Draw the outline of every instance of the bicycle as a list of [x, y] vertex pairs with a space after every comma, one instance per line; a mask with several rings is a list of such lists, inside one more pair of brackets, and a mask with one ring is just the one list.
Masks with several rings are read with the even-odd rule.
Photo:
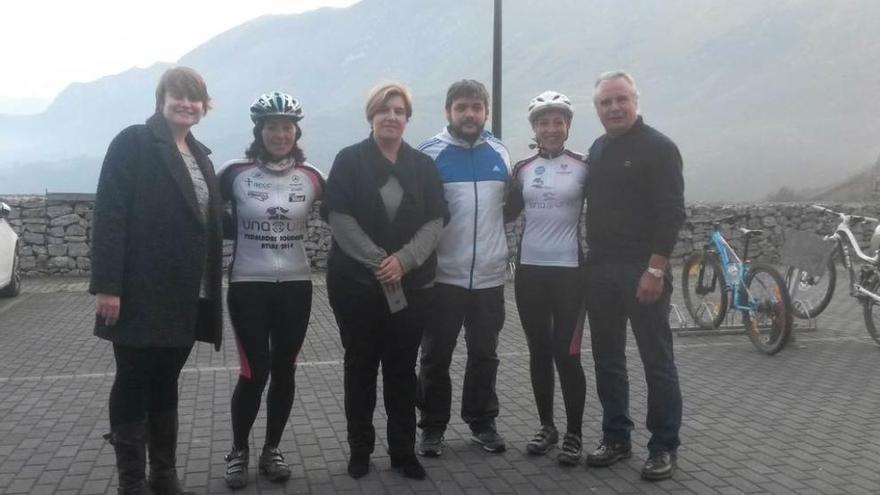
[[759, 235], [764, 231], [739, 228], [745, 237], [743, 262], [720, 232], [720, 222], [728, 219], [714, 220], [710, 240], [701, 251], [690, 256], [685, 263], [682, 274], [682, 291], [687, 309], [697, 326], [706, 329], [717, 329], [723, 322], [732, 303], [732, 310], [741, 312], [744, 326], [751, 341], [758, 350], [770, 356], [782, 350], [790, 338], [793, 322], [790, 298], [782, 277], [774, 267], [763, 263], [753, 262], [748, 258], [749, 242], [752, 237]]
[[[792, 299], [798, 301], [794, 309], [794, 314], [802, 318], [814, 318], [828, 307], [836, 286], [836, 268], [835, 257], [840, 259], [849, 276], [850, 295], [861, 301], [866, 328], [873, 340], [880, 345], [880, 279], [880, 224], [876, 227], [870, 240], [868, 252], [874, 255], [870, 256], [862, 250], [851, 229], [855, 225], [864, 222], [880, 223], [877, 218], [843, 213], [818, 205], [810, 205], [815, 209], [837, 217], [841, 220], [832, 234], [823, 237], [824, 241], [836, 243], [825, 267], [825, 274], [818, 276], [793, 267], [788, 269], [786, 275], [786, 286], [790, 289]], [[863, 262], [859, 269], [859, 274], [857, 279], [851, 253], [855, 253], [856, 257]]]

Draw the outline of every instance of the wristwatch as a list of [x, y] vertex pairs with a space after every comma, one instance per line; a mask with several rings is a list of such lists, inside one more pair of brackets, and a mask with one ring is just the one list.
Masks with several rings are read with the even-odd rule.
[[651, 267], [649, 266], [645, 271], [655, 278], [659, 279], [663, 278], [664, 274], [664, 270], [663, 269]]

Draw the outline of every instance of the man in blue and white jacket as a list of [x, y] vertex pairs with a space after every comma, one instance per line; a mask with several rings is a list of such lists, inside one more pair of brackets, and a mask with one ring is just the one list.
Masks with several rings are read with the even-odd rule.
[[504, 286], [508, 261], [508, 250], [502, 210], [510, 173], [509, 154], [503, 144], [484, 129], [488, 114], [489, 98], [485, 85], [473, 80], [461, 80], [449, 86], [445, 106], [449, 125], [439, 134], [421, 145], [419, 149], [434, 159], [444, 184], [444, 193], [451, 216], [437, 247], [437, 265], [432, 314], [425, 329], [421, 347], [418, 404], [421, 413], [420, 424], [422, 435], [418, 450], [421, 455], [435, 457], [442, 454], [444, 432], [450, 419], [451, 397], [450, 363], [460, 330], [464, 324], [468, 355], [463, 388], [461, 416], [473, 432], [472, 440], [490, 453], [505, 451], [505, 440], [497, 433], [495, 422], [499, 409], [495, 386], [499, 360], [497, 356], [498, 335], [504, 323]]

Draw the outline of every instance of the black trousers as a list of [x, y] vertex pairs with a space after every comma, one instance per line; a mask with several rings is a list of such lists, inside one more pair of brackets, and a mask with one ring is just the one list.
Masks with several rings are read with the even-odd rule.
[[178, 401], [178, 378], [192, 348], [153, 347], [141, 348], [131, 347], [114, 344], [113, 347], [116, 364], [116, 375], [111, 389], [109, 403], [110, 427], [145, 421], [148, 413], [153, 414], [177, 409]]
[[499, 362], [497, 355], [498, 337], [504, 322], [505, 312], [503, 286], [472, 290], [450, 285], [437, 283], [433, 289], [433, 302], [421, 346], [418, 404], [421, 412], [419, 427], [444, 431], [450, 419], [452, 389], [449, 370], [454, 349], [463, 323], [467, 348], [467, 361], [463, 386], [461, 415], [463, 420], [468, 423], [474, 432], [494, 427], [494, 421], [500, 411], [496, 391], [496, 379]]
[[585, 376], [581, 361], [581, 351], [585, 314], [585, 306], [582, 269], [575, 267], [563, 267], [520, 265], [516, 272], [515, 292], [518, 311], [527, 340], [530, 356], [530, 374], [541, 425], [554, 425], [553, 403], [554, 397], [554, 363], [559, 375], [567, 419], [567, 431], [581, 437], [586, 390]]
[[291, 281], [287, 282], [235, 282], [230, 285], [228, 293], [228, 307], [238, 348], [240, 363], [239, 378], [232, 397], [231, 408], [234, 448], [248, 448], [248, 437], [260, 407], [262, 393], [270, 377], [269, 388], [267, 395], [267, 427], [265, 444], [274, 447], [278, 446], [291, 411], [295, 393], [295, 377], [297, 356], [303, 344], [310, 316], [312, 297], [312, 281]]
[[648, 394], [648, 405], [646, 425], [651, 434], [648, 446], [650, 451], [675, 450], [680, 444], [679, 434], [682, 414], [682, 399], [674, 357], [672, 335], [668, 320], [672, 283], [671, 275], [666, 274], [663, 295], [652, 304], [641, 304], [635, 298], [640, 278], [646, 269], [647, 263], [602, 263], [588, 265], [586, 271], [587, 303], [598, 395], [603, 407], [603, 434], [605, 440], [613, 442], [628, 442], [633, 425], [629, 412], [629, 386], [625, 354], [627, 321], [630, 322], [644, 367]]
[[327, 285], [329, 300], [337, 322], [344, 351], [344, 393], [349, 445], [352, 453], [368, 454], [373, 452], [375, 444], [375, 429], [373, 425], [373, 416], [376, 403], [378, 367], [381, 363], [389, 449], [391, 457], [405, 457], [414, 455], [416, 422], [415, 411], [416, 389], [415, 364], [425, 322], [425, 310], [431, 293], [426, 289], [406, 290], [408, 307], [396, 313], [390, 313], [383, 291], [376, 285], [366, 285], [328, 274]]

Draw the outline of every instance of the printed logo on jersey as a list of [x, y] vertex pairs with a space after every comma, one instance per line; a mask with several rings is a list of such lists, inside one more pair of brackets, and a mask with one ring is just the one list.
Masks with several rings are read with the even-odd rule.
[[258, 191], [248, 191], [247, 196], [248, 198], [252, 198], [262, 202], [267, 200], [269, 196], [270, 195], [266, 192]]
[[294, 203], [305, 202], [306, 200], [306, 196], [305, 194], [297, 193], [290, 193], [289, 196], [289, 202]]
[[538, 210], [561, 208], [571, 207], [569, 206], [576, 204], [576, 200], [558, 200], [551, 192], [549, 196], [545, 195], [542, 201], [527, 201], [526, 206], [530, 209], [540, 209]]
[[271, 183], [267, 182], [261, 182], [254, 180], [249, 177], [244, 181], [250, 189], [250, 187], [261, 189], [271, 189]]
[[540, 177], [534, 177], [532, 180], [531, 187], [536, 188], [543, 188], [544, 186], [544, 180]]
[[284, 213], [288, 213], [289, 211], [288, 209], [281, 207], [270, 207], [266, 210], [270, 220], [289, 220], [289, 217], [285, 216]]
[[306, 227], [305, 222], [295, 222], [287, 219], [271, 221], [265, 220], [261, 221], [257, 220], [242, 220], [241, 225], [243, 231], [243, 238], [247, 241], [260, 243], [260, 249], [269, 249], [273, 250], [282, 249], [295, 249], [298, 242], [303, 240]]
[[535, 175], [542, 175], [545, 171], [546, 170], [544, 166], [538, 166], [535, 170]]

